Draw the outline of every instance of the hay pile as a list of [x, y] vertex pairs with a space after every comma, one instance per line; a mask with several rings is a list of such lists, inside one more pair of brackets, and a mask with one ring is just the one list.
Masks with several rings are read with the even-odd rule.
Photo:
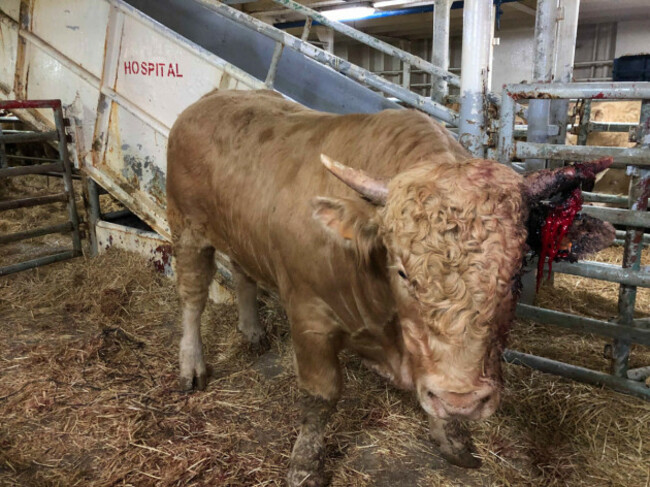
[[[207, 392], [187, 394], [177, 390], [178, 302], [172, 282], [156, 273], [145, 260], [128, 253], [114, 251], [95, 259], [70, 261], [3, 278], [0, 287], [0, 486], [184, 486], [188, 485], [255, 486], [283, 485], [290, 449], [298, 431], [297, 392], [285, 315], [275, 303], [267, 300], [261, 307], [261, 317], [272, 338], [272, 350], [260, 357], [249, 352], [236, 331], [236, 308], [210, 303], [203, 319], [203, 334], [212, 376]], [[505, 366], [506, 390], [501, 409], [489, 421], [473, 426], [484, 465], [479, 471], [467, 471], [444, 464], [428, 441], [424, 415], [411, 394], [398, 391], [364, 368], [354, 356], [344, 355], [346, 382], [344, 396], [328, 432], [328, 467], [334, 486], [645, 486], [650, 482], [650, 403], [510, 365]], [[515, 348], [604, 369], [606, 365], [600, 342], [528, 323], [517, 323], [511, 341]], [[615, 285], [589, 289], [569, 276], [557, 276], [555, 289], [543, 288], [541, 300], [560, 308], [605, 317], [615, 312]], [[638, 350], [633, 360], [650, 365], [650, 353]], [[645, 289], [640, 295], [642, 313], [650, 313]], [[613, 259], [620, 248], [603, 253]]]

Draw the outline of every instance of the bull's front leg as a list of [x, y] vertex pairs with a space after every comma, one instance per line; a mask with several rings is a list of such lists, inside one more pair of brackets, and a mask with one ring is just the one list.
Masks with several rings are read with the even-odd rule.
[[479, 468], [482, 462], [476, 453], [476, 449], [469, 431], [462, 421], [457, 419], [441, 419], [429, 416], [429, 431], [431, 439], [438, 448], [444, 459], [454, 465], [467, 468]]
[[289, 487], [322, 487], [327, 481], [323, 471], [325, 457], [325, 431], [340, 395], [342, 384], [342, 377], [338, 360], [339, 342], [333, 331], [327, 329], [327, 324], [313, 322], [313, 312], [310, 320], [298, 320], [295, 313], [291, 313], [292, 338], [294, 343], [298, 381], [304, 396], [302, 400], [302, 419], [299, 434], [292, 451], [289, 471], [287, 479]]

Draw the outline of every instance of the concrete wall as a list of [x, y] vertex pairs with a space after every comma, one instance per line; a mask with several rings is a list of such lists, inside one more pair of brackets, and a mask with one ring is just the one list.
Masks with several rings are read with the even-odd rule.
[[618, 23], [616, 45], [615, 56], [618, 57], [625, 55], [644, 54], [650, 54], [650, 19], [644, 19], [642, 20], [636, 20], [622, 21]]
[[525, 80], [532, 81], [533, 51], [534, 28], [523, 29], [495, 32], [495, 36], [500, 39], [499, 45], [494, 46], [493, 57], [492, 90], [498, 93], [501, 91], [504, 84], [521, 82]]

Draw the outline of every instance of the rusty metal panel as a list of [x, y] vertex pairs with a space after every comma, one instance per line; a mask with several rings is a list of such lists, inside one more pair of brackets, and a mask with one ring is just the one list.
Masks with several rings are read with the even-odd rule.
[[124, 23], [121, 40], [122, 47], [118, 61], [115, 91], [137, 105], [165, 126], [170, 127], [182, 110], [208, 92], [225, 84], [232, 86], [238, 82], [219, 67], [206, 62], [182, 44], [173, 41], [160, 32], [132, 17], [126, 17]]
[[108, 13], [110, 6], [105, 0], [35, 0], [33, 8], [31, 29], [32, 33], [68, 58], [73, 59], [78, 65], [99, 78], [102, 73], [103, 50], [105, 45], [105, 41]]
[[[20, 1], [3, 0], [0, 15], [0, 83], [6, 86], [0, 98], [60, 98], [71, 122], [74, 141], [70, 151], [78, 165], [163, 236], [169, 235], [165, 214], [165, 182], [167, 134], [180, 111], [214, 88], [244, 89], [263, 88], [263, 83], [149, 18], [121, 0], [25, 0], [23, 10]], [[20, 115], [44, 131], [55, 124], [48, 110]], [[12, 92], [16, 80], [19, 87], [17, 94]]]
[[[17, 24], [8, 18], [0, 14], [0, 90], [9, 93], [13, 90], [17, 52], [18, 38], [18, 28]], [[4, 10], [4, 6], [1, 8]]]
[[137, 208], [132, 209], [139, 214], [144, 214], [151, 225], [164, 235], [169, 235], [165, 216], [166, 200], [165, 192], [166, 170], [166, 136], [146, 124], [114, 101], [111, 105], [106, 149], [103, 157], [95, 167], [111, 179], [115, 183], [131, 195]]
[[0, 4], [0, 12], [5, 14], [12, 19], [17, 22], [19, 18], [20, 0], [3, 0]]
[[170, 276], [173, 274], [172, 265], [172, 251], [170, 243], [156, 233], [116, 224], [103, 221], [99, 221], [96, 226], [99, 253], [103, 253], [112, 248], [116, 248], [135, 252], [148, 257], [156, 269], [165, 274]]
[[[29, 73], [29, 81], [27, 85], [27, 99], [48, 99], [55, 98], [60, 99], [67, 112], [67, 116], [77, 117], [77, 126], [81, 131], [84, 139], [91, 139], [94, 127], [95, 115], [99, 94], [99, 89], [89, 78], [83, 79], [69, 64], [55, 58], [47, 51], [32, 43], [27, 56], [27, 64], [25, 68]], [[53, 112], [49, 110], [40, 110], [41, 116], [54, 125]]]

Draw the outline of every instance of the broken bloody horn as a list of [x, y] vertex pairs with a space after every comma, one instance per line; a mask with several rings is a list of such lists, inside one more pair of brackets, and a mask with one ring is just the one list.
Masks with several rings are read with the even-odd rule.
[[336, 161], [321, 153], [321, 161], [326, 168], [335, 176], [351, 188], [359, 193], [371, 202], [381, 206], [385, 205], [388, 193], [388, 189], [385, 182], [371, 177], [361, 170], [351, 168]]
[[569, 166], [552, 170], [548, 169], [538, 171], [527, 176], [524, 182], [524, 192], [530, 201], [538, 201], [549, 198], [555, 194], [569, 190], [583, 184], [586, 191], [592, 190], [595, 180], [596, 174], [610, 167], [613, 162], [613, 157], [606, 157], [591, 162], [579, 163]]

